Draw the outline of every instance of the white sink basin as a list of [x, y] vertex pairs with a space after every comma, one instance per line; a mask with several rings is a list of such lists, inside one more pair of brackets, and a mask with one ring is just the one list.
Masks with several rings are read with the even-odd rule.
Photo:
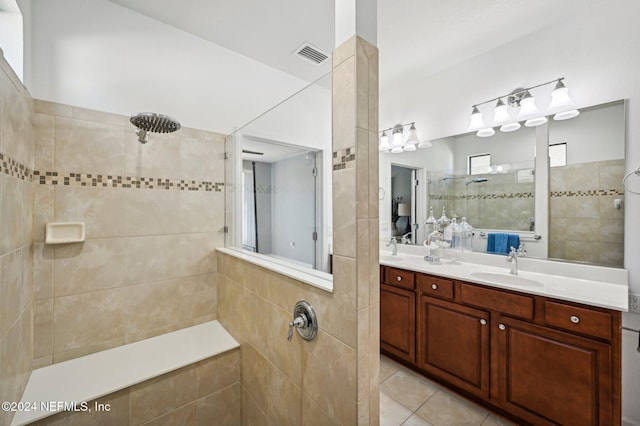
[[470, 275], [476, 278], [493, 282], [511, 285], [527, 286], [534, 287], [541, 287], [544, 285], [537, 281], [508, 273], [504, 273], [483, 271], [476, 272], [472, 272]]
[[401, 257], [397, 256], [384, 255], [380, 255], [379, 259], [380, 261], [389, 262], [398, 262], [403, 260]]

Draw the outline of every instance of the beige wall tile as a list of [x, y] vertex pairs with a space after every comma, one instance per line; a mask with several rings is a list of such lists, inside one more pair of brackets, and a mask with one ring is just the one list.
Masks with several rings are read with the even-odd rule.
[[273, 424], [281, 426], [296, 426], [302, 424], [302, 392], [301, 388], [292, 382], [288, 377], [272, 364], [270, 364], [269, 371], [269, 394], [270, 394], [268, 411], [270, 420]]
[[53, 355], [50, 355], [38, 358], [34, 358], [33, 362], [32, 363], [32, 369], [36, 369], [44, 367], [53, 364]]
[[198, 418], [198, 426], [218, 425], [223, 426], [240, 426], [242, 422], [241, 407], [242, 407], [241, 394], [241, 388], [239, 384], [234, 384], [219, 391], [203, 398], [199, 399], [197, 404]]
[[124, 344], [124, 325], [123, 321], [124, 289], [112, 289], [54, 298], [54, 361], [58, 362], [62, 359], [67, 359]]
[[268, 299], [275, 304], [291, 313], [296, 302], [305, 298], [305, 285], [293, 279], [274, 273], [269, 276], [268, 291]]
[[368, 219], [357, 219], [357, 257], [356, 261], [357, 269], [357, 310], [369, 306], [371, 286], [369, 284], [369, 280], [372, 275], [371, 272], [372, 268], [379, 272], [379, 266], [372, 263], [370, 258], [372, 254], [371, 246], [372, 240], [378, 241], [379, 237], [377, 232], [372, 236], [370, 236], [370, 224]]
[[336, 47], [332, 53], [332, 67], [336, 67], [349, 58], [354, 57], [356, 52], [357, 36], [353, 36], [347, 40], [342, 43], [341, 45]]
[[127, 191], [122, 189], [110, 188], [55, 186], [55, 193], [54, 216], [56, 222], [85, 222], [85, 231], [88, 238], [99, 238], [125, 236], [125, 194], [147, 192], [142, 190], [133, 190]]
[[238, 312], [244, 312], [243, 289], [228, 278], [223, 277], [219, 280], [218, 287], [218, 297], [217, 301], [218, 307], [218, 317], [220, 322], [227, 330], [240, 344], [244, 344], [247, 340], [245, 327], [243, 327], [244, 315], [238, 315]]
[[49, 298], [53, 297], [53, 275], [54, 253], [53, 246], [42, 243], [34, 243], [34, 262], [33, 277], [34, 297], [36, 300]]
[[251, 395], [247, 391], [245, 387], [243, 390], [243, 403], [242, 408], [243, 426], [270, 426], [270, 423], [266, 414], [260, 407]]
[[0, 99], [2, 115], [0, 120], [1, 148], [0, 152], [16, 160], [30, 168], [33, 168], [33, 151], [34, 139], [31, 119], [33, 112], [33, 102], [31, 98], [23, 92], [22, 87], [19, 89], [10, 82], [7, 82], [7, 77], [4, 72], [0, 72], [1, 84]]
[[24, 210], [23, 205], [24, 201], [21, 181], [13, 177], [0, 173], [0, 191], [3, 201], [0, 205], [0, 235], [2, 235], [2, 239], [0, 239], [0, 254], [4, 254], [19, 248], [23, 242], [23, 221], [25, 221]]
[[126, 342], [130, 342], [164, 333], [195, 324], [195, 320], [208, 316], [214, 318], [217, 308], [217, 284], [215, 275], [208, 274], [124, 287], [123, 325]]
[[[88, 405], [93, 411], [81, 412], [63, 412], [39, 421], [38, 426], [84, 426], [88, 425], [95, 426], [129, 426], [129, 390], [126, 389], [89, 402]], [[96, 404], [100, 404], [105, 407], [108, 406], [110, 410], [96, 411]]]
[[356, 87], [356, 76], [355, 71], [356, 65], [356, 61], [355, 57], [350, 57], [333, 68], [332, 81], [332, 115], [333, 143], [332, 148], [333, 152], [355, 146], [356, 118], [356, 103], [355, 99]]
[[[320, 330], [316, 339], [306, 344], [303, 351], [303, 390], [314, 402], [319, 410], [323, 411], [335, 422], [339, 424], [353, 424], [357, 423], [356, 388], [356, 350], [348, 346]], [[339, 359], [341, 362], [326, 362], [331, 359]]]
[[306, 426], [336, 426], [344, 424], [329, 417], [329, 413], [325, 411], [320, 407], [307, 395], [303, 393], [303, 403], [302, 407], [303, 415], [303, 420], [302, 424]]
[[[369, 182], [369, 131], [359, 128], [356, 131], [356, 185], [357, 191], [355, 192], [356, 214], [356, 219], [368, 218], [370, 214], [369, 209], [369, 191], [370, 187]], [[376, 186], [375, 191], [379, 192]]]
[[3, 401], [20, 401], [21, 396], [31, 371], [32, 335], [32, 312], [30, 307], [23, 311], [4, 337], [0, 339], [0, 399]]
[[241, 350], [237, 349], [203, 361], [197, 364], [196, 370], [197, 382], [197, 394], [198, 398], [208, 395], [240, 381], [240, 360]]
[[198, 402], [193, 402], [168, 413], [156, 419], [144, 424], [144, 426], [197, 426], [198, 422], [197, 411]]
[[149, 141], [144, 144], [138, 142], [135, 132], [136, 128], [132, 124], [130, 132], [125, 135], [125, 174], [129, 176], [170, 179], [177, 179], [184, 178], [181, 172], [179, 159], [180, 155], [180, 149], [179, 138], [175, 133], [169, 134], [163, 134], [153, 133], [149, 134]]
[[34, 104], [35, 112], [45, 114], [64, 117], [73, 117], [73, 109], [71, 106], [35, 99]]
[[265, 356], [261, 354], [250, 344], [245, 344], [241, 347], [242, 357], [242, 365], [243, 369], [241, 375], [242, 385], [246, 392], [248, 392], [262, 410], [264, 412], [268, 412], [269, 401], [270, 397], [269, 390], [269, 362]]
[[120, 175], [124, 173], [124, 128], [117, 126], [61, 117], [56, 117], [55, 169], [60, 172], [65, 171], [71, 171], [85, 173]]
[[135, 284], [162, 280], [177, 276], [176, 268], [179, 251], [175, 249], [180, 245], [180, 236], [176, 235], [164, 235], [160, 236], [149, 236], [130, 238], [127, 239], [126, 255], [126, 282], [130, 284]]
[[371, 219], [379, 219], [379, 160], [378, 143], [379, 139], [377, 131], [369, 131], [369, 142], [368, 171], [369, 176], [368, 179], [369, 191], [368, 189], [369, 197], [369, 210], [368, 217]]
[[[176, 191], [179, 195], [179, 207], [178, 216], [179, 232], [187, 233], [194, 232], [219, 232], [223, 231], [224, 225], [224, 192], [192, 191]], [[223, 241], [221, 248], [224, 244]]]
[[40, 358], [53, 355], [53, 299], [45, 299], [43, 300], [38, 300], [33, 302], [34, 340], [33, 355], [34, 359]]
[[55, 133], [55, 118], [50, 115], [38, 113], [34, 113], [33, 122], [35, 134], [35, 152], [37, 153], [34, 164], [35, 170], [42, 171], [54, 171], [54, 165]]
[[565, 241], [565, 249], [564, 258], [568, 260], [578, 260], [595, 263], [599, 263], [599, 243], [587, 243], [580, 241]]
[[46, 224], [54, 221], [54, 187], [45, 185], [35, 184], [33, 186], [34, 193], [33, 224], [33, 237], [35, 242], [45, 242]]
[[356, 204], [354, 198], [356, 191], [355, 169], [349, 168], [333, 172], [333, 182], [333, 251], [334, 255], [340, 255], [355, 258], [356, 252]]
[[22, 250], [17, 250], [0, 257], [0, 271], [2, 275], [0, 278], [0, 337], [4, 336], [23, 311], [23, 281], [22, 279], [23, 273]]
[[613, 266], [618, 267], [624, 267], [624, 245], [622, 241], [618, 242], [608, 243], [600, 243], [598, 247], [599, 253], [599, 263], [603, 265]]
[[269, 303], [266, 321], [262, 320], [263, 328], [266, 324], [266, 335], [268, 346], [268, 357], [271, 362], [287, 376], [292, 383], [299, 387], [302, 387], [302, 355], [303, 347], [306, 343], [295, 330], [291, 342], [287, 342], [288, 324], [293, 318], [292, 311], [294, 305], [291, 305], [291, 309], [287, 310]]
[[599, 241], [601, 220], [599, 219], [573, 218], [567, 222], [567, 240], [570, 241], [595, 242]]
[[87, 109], [76, 107], [72, 107], [73, 118], [79, 120], [96, 122], [103, 124], [108, 124], [135, 129], [135, 127], [129, 122], [129, 117], [122, 115]]
[[197, 399], [196, 382], [196, 374], [195, 367], [189, 366], [175, 371], [131, 387], [130, 394], [131, 426], [139, 425], [156, 418], [186, 404]]
[[[215, 182], [224, 182], [224, 168], [219, 166], [224, 160], [224, 135], [206, 132], [194, 138], [188, 137], [188, 133], [182, 133], [182, 131], [178, 134], [180, 143], [180, 165], [182, 178]], [[202, 161], [203, 157], [209, 161]]]
[[368, 401], [368, 397], [370, 389], [370, 372], [369, 351], [370, 347], [369, 342], [370, 338], [369, 323], [369, 308], [366, 307], [358, 311], [357, 326], [357, 361], [356, 365], [357, 371], [357, 400], [360, 404], [364, 400]]
[[250, 264], [246, 264], [246, 267], [244, 275], [244, 287], [248, 290], [264, 298], [268, 298], [269, 291], [269, 280], [273, 274], [273, 273], [263, 268]]
[[83, 243], [59, 245], [54, 248], [54, 297], [62, 296], [122, 286], [125, 281], [126, 239], [117, 238], [88, 240]]

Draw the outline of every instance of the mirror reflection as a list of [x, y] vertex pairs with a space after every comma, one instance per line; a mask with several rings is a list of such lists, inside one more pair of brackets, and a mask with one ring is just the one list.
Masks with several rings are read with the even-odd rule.
[[[415, 239], [401, 238], [408, 230], [398, 207], [394, 210], [394, 197], [381, 202], [380, 219], [390, 224], [388, 232], [404, 243], [421, 244], [428, 238], [429, 224], [425, 224], [431, 212], [436, 219], [443, 215], [460, 223], [463, 217], [473, 228], [472, 251], [487, 252], [488, 236], [497, 233], [514, 233], [525, 246], [529, 256], [566, 260], [618, 267], [623, 267], [624, 223], [624, 191], [621, 183], [624, 172], [625, 128], [625, 104], [623, 100], [582, 109], [578, 117], [569, 120], [549, 122], [536, 128], [524, 127], [513, 133], [498, 133], [488, 138], [479, 138], [474, 133], [453, 136], [432, 141], [432, 148], [399, 154], [381, 154], [381, 186], [390, 185], [393, 194], [403, 196], [398, 206], [411, 206], [409, 220]], [[413, 172], [419, 182], [425, 182], [412, 192], [409, 179], [398, 180], [398, 173], [403, 167]], [[536, 161], [536, 155], [548, 156], [548, 161]], [[388, 230], [382, 225], [382, 237]], [[405, 182], [403, 188], [397, 187], [400, 181]]]
[[238, 249], [299, 270], [330, 272], [331, 208], [331, 95], [330, 75], [327, 75], [237, 130], [225, 140], [226, 152], [225, 171], [227, 186], [225, 208], [225, 222], [227, 230], [224, 246]]

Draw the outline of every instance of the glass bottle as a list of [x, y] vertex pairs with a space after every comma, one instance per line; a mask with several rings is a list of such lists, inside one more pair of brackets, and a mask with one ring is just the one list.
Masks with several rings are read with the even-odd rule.
[[463, 217], [460, 225], [462, 229], [462, 244], [463, 250], [472, 251], [472, 246], [473, 228], [467, 221], [466, 217]]

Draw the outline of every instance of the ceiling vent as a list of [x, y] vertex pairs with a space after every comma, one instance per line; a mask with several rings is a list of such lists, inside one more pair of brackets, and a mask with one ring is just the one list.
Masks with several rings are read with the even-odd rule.
[[328, 55], [316, 47], [308, 43], [304, 43], [294, 51], [294, 54], [301, 58], [311, 62], [317, 65], [324, 63], [329, 57]]

